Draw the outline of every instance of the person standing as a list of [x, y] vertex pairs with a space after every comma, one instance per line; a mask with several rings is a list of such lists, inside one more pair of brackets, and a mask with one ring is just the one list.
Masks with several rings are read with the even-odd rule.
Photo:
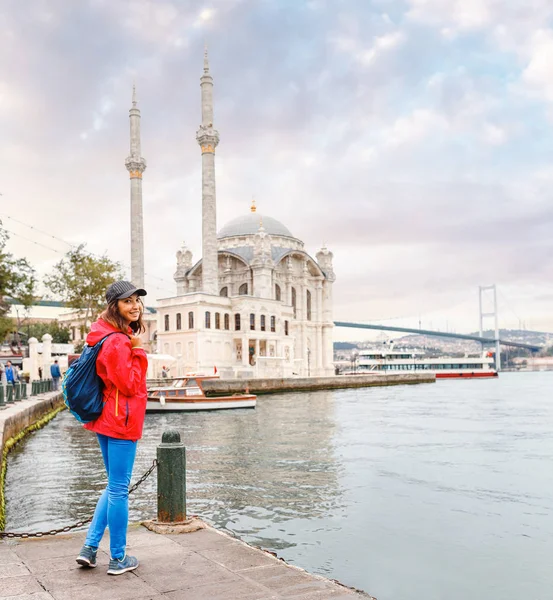
[[53, 382], [53, 388], [56, 392], [59, 388], [59, 382], [61, 377], [61, 373], [60, 369], [57, 358], [52, 365], [50, 367], [50, 371]]
[[147, 357], [138, 334], [146, 330], [142, 322], [143, 308], [141, 298], [147, 292], [126, 281], [118, 281], [109, 286], [106, 292], [107, 307], [92, 326], [85, 342], [91, 347], [105, 338], [96, 362], [96, 370], [104, 385], [104, 408], [98, 419], [84, 425], [85, 429], [96, 432], [108, 478], [107, 487], [99, 498], [85, 542], [76, 560], [82, 567], [96, 567], [98, 547], [107, 526], [110, 533], [110, 556], [108, 575], [117, 575], [136, 569], [139, 565], [137, 558], [126, 554], [126, 545], [128, 522], [128, 491], [135, 459], [137, 441], [141, 438], [145, 416], [147, 397], [146, 385]]
[[5, 373], [7, 384], [11, 384], [12, 385], [16, 383], [17, 381], [17, 372], [14, 366], [13, 367], [11, 361], [7, 361], [5, 369]]

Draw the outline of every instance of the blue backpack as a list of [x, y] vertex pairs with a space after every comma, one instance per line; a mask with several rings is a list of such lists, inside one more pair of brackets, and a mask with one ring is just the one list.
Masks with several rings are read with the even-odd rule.
[[79, 422], [86, 423], [96, 420], [101, 415], [103, 408], [103, 391], [104, 385], [102, 379], [97, 375], [96, 362], [98, 355], [105, 340], [116, 331], [107, 335], [93, 346], [85, 345], [81, 356], [73, 362], [65, 374], [62, 385], [62, 390], [65, 404]]

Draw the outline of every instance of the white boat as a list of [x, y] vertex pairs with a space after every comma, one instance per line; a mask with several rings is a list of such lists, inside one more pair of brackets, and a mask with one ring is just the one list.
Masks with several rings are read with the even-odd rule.
[[492, 353], [485, 352], [479, 357], [467, 357], [455, 358], [451, 357], [429, 358], [415, 352], [404, 350], [386, 349], [372, 350], [363, 350], [359, 352], [355, 369], [343, 372], [344, 375], [375, 373], [386, 374], [396, 373], [419, 372], [431, 374], [435, 374], [437, 379], [454, 378], [480, 378], [497, 377], [498, 373], [493, 366], [494, 362]]
[[256, 408], [256, 395], [245, 393], [226, 396], [206, 396], [201, 382], [207, 379], [217, 379], [219, 376], [191, 375], [175, 378], [170, 385], [153, 387], [148, 390], [148, 395], [146, 411], [151, 412], [178, 411], [195, 411], [216, 410], [240, 408]]

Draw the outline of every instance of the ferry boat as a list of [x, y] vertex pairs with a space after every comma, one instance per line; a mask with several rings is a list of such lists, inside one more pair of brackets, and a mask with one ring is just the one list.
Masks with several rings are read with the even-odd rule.
[[218, 379], [217, 375], [210, 376], [202, 375], [190, 375], [174, 378], [170, 385], [153, 387], [148, 390], [148, 394], [146, 412], [180, 411], [198, 411], [243, 408], [256, 408], [256, 395], [245, 393], [228, 396], [206, 396], [202, 384], [205, 379]]
[[449, 357], [431, 358], [425, 357], [413, 351], [388, 349], [373, 350], [361, 350], [358, 355], [356, 371], [348, 371], [343, 374], [357, 374], [378, 373], [383, 374], [413, 372], [422, 372], [436, 375], [436, 379], [457, 378], [482, 378], [497, 377], [498, 373], [493, 366], [494, 362], [492, 353], [485, 352], [479, 357], [467, 357], [455, 358]]

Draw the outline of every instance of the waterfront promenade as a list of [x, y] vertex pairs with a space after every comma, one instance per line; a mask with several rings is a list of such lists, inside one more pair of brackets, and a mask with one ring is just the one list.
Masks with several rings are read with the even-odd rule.
[[98, 554], [98, 568], [85, 570], [76, 564], [75, 558], [84, 540], [84, 532], [34, 540], [0, 542], [0, 600], [95, 600], [102, 597], [108, 600], [255, 600], [284, 599], [307, 600], [369, 600], [370, 596], [289, 565], [270, 554], [208, 527], [192, 533], [171, 535], [156, 534], [140, 526], [131, 526], [128, 539], [128, 552], [138, 557], [141, 563], [136, 571], [115, 577], [106, 574], [109, 557], [108, 543], [104, 539]]

